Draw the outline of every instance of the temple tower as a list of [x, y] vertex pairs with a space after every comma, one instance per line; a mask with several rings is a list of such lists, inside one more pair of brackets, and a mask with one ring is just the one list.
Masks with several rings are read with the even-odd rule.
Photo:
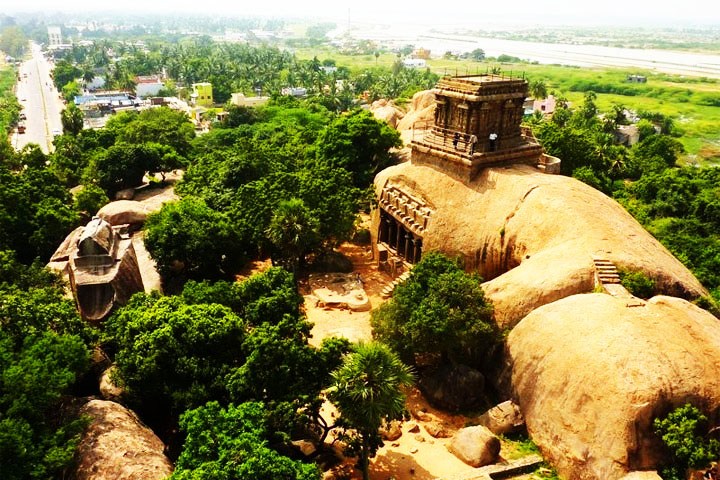
[[483, 167], [520, 163], [536, 165], [544, 163], [542, 148], [533, 137], [530, 131], [521, 127], [524, 108], [523, 104], [528, 92], [527, 80], [492, 74], [441, 78], [433, 92], [436, 98], [434, 126], [419, 136], [415, 136], [411, 144], [413, 164], [434, 166], [463, 181], [471, 181]]

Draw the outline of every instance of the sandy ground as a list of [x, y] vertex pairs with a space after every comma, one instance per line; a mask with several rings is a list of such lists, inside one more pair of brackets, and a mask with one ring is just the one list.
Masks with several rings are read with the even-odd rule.
[[[424, 427], [430, 424], [440, 424], [449, 436], [470, 421], [467, 417], [448, 415], [429, 406], [417, 389], [412, 389], [408, 394], [407, 408], [412, 417], [401, 425], [402, 435], [399, 439], [386, 442], [371, 463], [371, 479], [376, 480], [423, 480], [440, 479], [455, 480], [486, 479], [482, 468], [474, 468], [465, 464], [447, 450], [448, 438], [433, 438]], [[315, 307], [316, 298], [310, 294], [306, 285], [301, 284], [301, 291], [304, 295], [306, 313], [309, 320], [314, 323], [310, 344], [319, 345], [323, 339], [332, 336], [345, 337], [352, 341], [371, 340], [370, 312], [353, 312], [349, 310]], [[343, 244], [339, 250], [354, 262], [354, 272], [360, 275], [373, 308], [377, 308], [383, 301], [380, 292], [392, 280], [388, 275], [377, 270], [370, 248], [351, 244]], [[327, 403], [322, 412], [329, 421], [335, 413]], [[347, 478], [360, 479], [360, 472], [346, 466], [344, 471], [352, 472], [352, 476]]]

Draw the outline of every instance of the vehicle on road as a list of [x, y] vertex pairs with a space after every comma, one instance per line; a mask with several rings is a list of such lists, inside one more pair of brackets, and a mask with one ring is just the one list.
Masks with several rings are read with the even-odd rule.
[[17, 130], [18, 134], [24, 134], [26, 129], [26, 128], [24, 124], [20, 124], [17, 126]]
[[22, 120], [27, 120], [26, 114], [24, 113], [20, 113], [19, 115], [19, 119]]

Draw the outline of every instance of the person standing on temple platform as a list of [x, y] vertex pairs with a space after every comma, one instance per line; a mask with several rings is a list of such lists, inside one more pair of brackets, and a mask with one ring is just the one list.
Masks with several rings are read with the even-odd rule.
[[478, 141], [478, 140], [475, 134], [471, 134], [470, 139], [469, 137], [470, 151], [470, 152], [471, 157], [474, 153], [476, 145]]
[[489, 136], [490, 143], [490, 147], [491, 151], [495, 151], [496, 149], [497, 138], [497, 134], [493, 132]]
[[459, 139], [460, 137], [458, 132], [455, 132], [453, 138], [453, 146], [457, 151]]

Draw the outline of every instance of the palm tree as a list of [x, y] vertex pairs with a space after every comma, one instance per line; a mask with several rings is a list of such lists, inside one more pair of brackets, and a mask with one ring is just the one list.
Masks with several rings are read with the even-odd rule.
[[533, 98], [538, 99], [543, 99], [547, 97], [547, 89], [546, 85], [543, 80], [535, 80], [530, 82], [529, 87], [529, 92]]
[[353, 430], [354, 434], [344, 434], [349, 441], [348, 453], [358, 455], [358, 464], [363, 473], [363, 480], [369, 480], [369, 461], [383, 443], [382, 438], [378, 432], [382, 422], [401, 418], [405, 411], [405, 396], [401, 389], [410, 386], [414, 380], [409, 368], [400, 361], [396, 354], [385, 345], [379, 342], [357, 343], [353, 352], [345, 357], [342, 365], [332, 373], [333, 385], [329, 390], [328, 397], [337, 407], [341, 414], [338, 424], [344, 428]]

